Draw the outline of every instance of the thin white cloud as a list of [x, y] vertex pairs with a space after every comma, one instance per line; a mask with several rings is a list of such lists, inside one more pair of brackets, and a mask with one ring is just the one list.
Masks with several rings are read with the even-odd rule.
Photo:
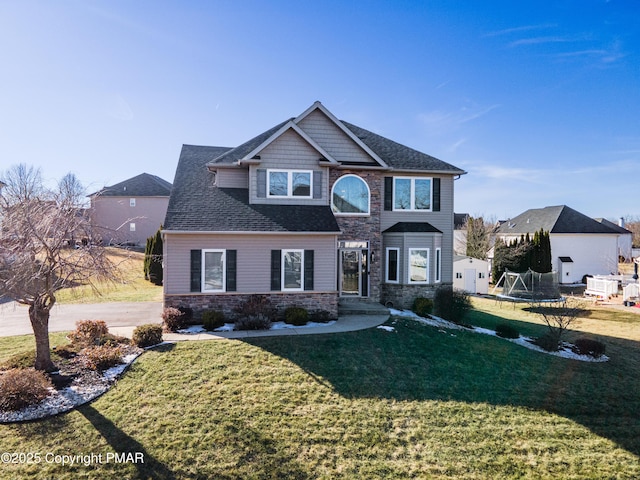
[[547, 29], [556, 27], [556, 24], [540, 24], [536, 25], [528, 25], [516, 27], [509, 28], [497, 31], [489, 32], [483, 35], [483, 37], [492, 37], [508, 35], [515, 33], [525, 32], [535, 30]]
[[453, 111], [448, 111], [435, 110], [430, 112], [426, 112], [418, 114], [418, 119], [427, 129], [430, 134], [437, 135], [448, 133], [457, 130], [461, 125], [475, 120], [486, 115], [493, 110], [500, 107], [499, 103], [485, 107], [474, 106], [465, 106]]
[[509, 43], [509, 47], [516, 47], [520, 46], [533, 45], [555, 43], [566, 43], [578, 41], [576, 39], [572, 39], [567, 37], [557, 36], [541, 36], [539, 37], [535, 37], [519, 39]]

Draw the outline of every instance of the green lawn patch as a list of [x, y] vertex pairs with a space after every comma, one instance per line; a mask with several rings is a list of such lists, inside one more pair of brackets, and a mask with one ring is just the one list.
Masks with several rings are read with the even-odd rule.
[[390, 320], [395, 332], [373, 329], [343, 334], [254, 338], [244, 341], [182, 342], [146, 352], [112, 390], [98, 400], [71, 413], [40, 422], [0, 426], [0, 450], [64, 454], [122, 452], [143, 452], [145, 464], [74, 465], [1, 465], [0, 478], [93, 478], [98, 471], [101, 478], [328, 478], [632, 478], [640, 476], [640, 363], [637, 343], [616, 343], [610, 362], [595, 364], [558, 358], [529, 350], [500, 339], [465, 331], [441, 330], [404, 319]]

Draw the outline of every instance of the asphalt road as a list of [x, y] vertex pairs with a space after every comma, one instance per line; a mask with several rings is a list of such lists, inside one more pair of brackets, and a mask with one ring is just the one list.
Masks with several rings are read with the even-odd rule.
[[[55, 305], [50, 315], [49, 332], [74, 330], [77, 320], [104, 320], [109, 327], [122, 327], [135, 326], [148, 323], [161, 323], [162, 302], [117, 302], [115, 303], [79, 304], [67, 305]], [[33, 333], [28, 315], [28, 307], [14, 302], [0, 303], [0, 337], [29, 334]]]

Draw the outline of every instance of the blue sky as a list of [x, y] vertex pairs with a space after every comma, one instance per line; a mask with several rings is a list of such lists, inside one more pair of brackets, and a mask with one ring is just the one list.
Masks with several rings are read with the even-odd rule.
[[593, 217], [639, 216], [640, 151], [640, 4], [635, 1], [370, 1], [184, 1], [0, 0], [0, 171], [18, 162], [38, 166], [51, 182], [72, 171], [91, 192], [146, 171], [172, 181], [182, 144], [235, 146], [290, 117], [296, 116], [318, 99], [338, 117], [461, 167], [469, 173], [456, 182], [456, 211], [505, 219], [530, 208], [565, 204]]

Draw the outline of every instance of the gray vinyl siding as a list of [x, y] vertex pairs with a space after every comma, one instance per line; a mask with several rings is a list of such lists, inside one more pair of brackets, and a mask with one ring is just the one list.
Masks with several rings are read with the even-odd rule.
[[220, 188], [240, 188], [247, 189], [249, 185], [249, 173], [247, 168], [222, 168], [217, 170], [216, 179], [216, 186]]
[[[308, 205], [328, 205], [328, 169], [317, 164], [322, 155], [304, 139], [293, 130], [289, 130], [259, 153], [260, 161], [259, 165], [252, 165], [250, 169], [250, 202], [255, 204], [266, 203]], [[308, 170], [322, 172], [321, 198], [306, 199], [292, 198], [281, 198], [275, 199], [258, 197], [257, 174], [258, 169]]]
[[370, 163], [374, 161], [367, 153], [319, 110], [316, 110], [305, 117], [299, 124], [303, 130], [335, 159], [340, 162]]
[[[442, 248], [442, 283], [451, 283], [453, 280], [453, 236], [454, 216], [453, 212], [454, 198], [454, 180], [452, 176], [440, 176], [441, 180], [441, 212], [399, 211], [381, 211], [381, 231], [383, 231], [399, 222], [427, 222], [432, 225], [443, 233], [442, 237], [441, 244], [436, 247], [431, 246], [430, 248]], [[407, 173], [403, 173], [396, 176], [420, 176], [413, 174]], [[432, 250], [429, 255], [434, 259], [434, 253]], [[432, 175], [420, 175], [427, 177]], [[385, 234], [385, 239], [389, 236]]]
[[271, 235], [249, 234], [174, 234], [166, 232], [164, 245], [165, 251], [165, 281], [164, 290], [165, 294], [190, 294], [190, 251], [196, 249], [232, 249], [237, 251], [237, 272], [236, 277], [237, 293], [269, 293], [271, 282], [271, 250], [284, 249], [293, 249], [314, 250], [314, 291], [329, 292], [336, 292], [336, 266], [337, 262], [336, 235]]

